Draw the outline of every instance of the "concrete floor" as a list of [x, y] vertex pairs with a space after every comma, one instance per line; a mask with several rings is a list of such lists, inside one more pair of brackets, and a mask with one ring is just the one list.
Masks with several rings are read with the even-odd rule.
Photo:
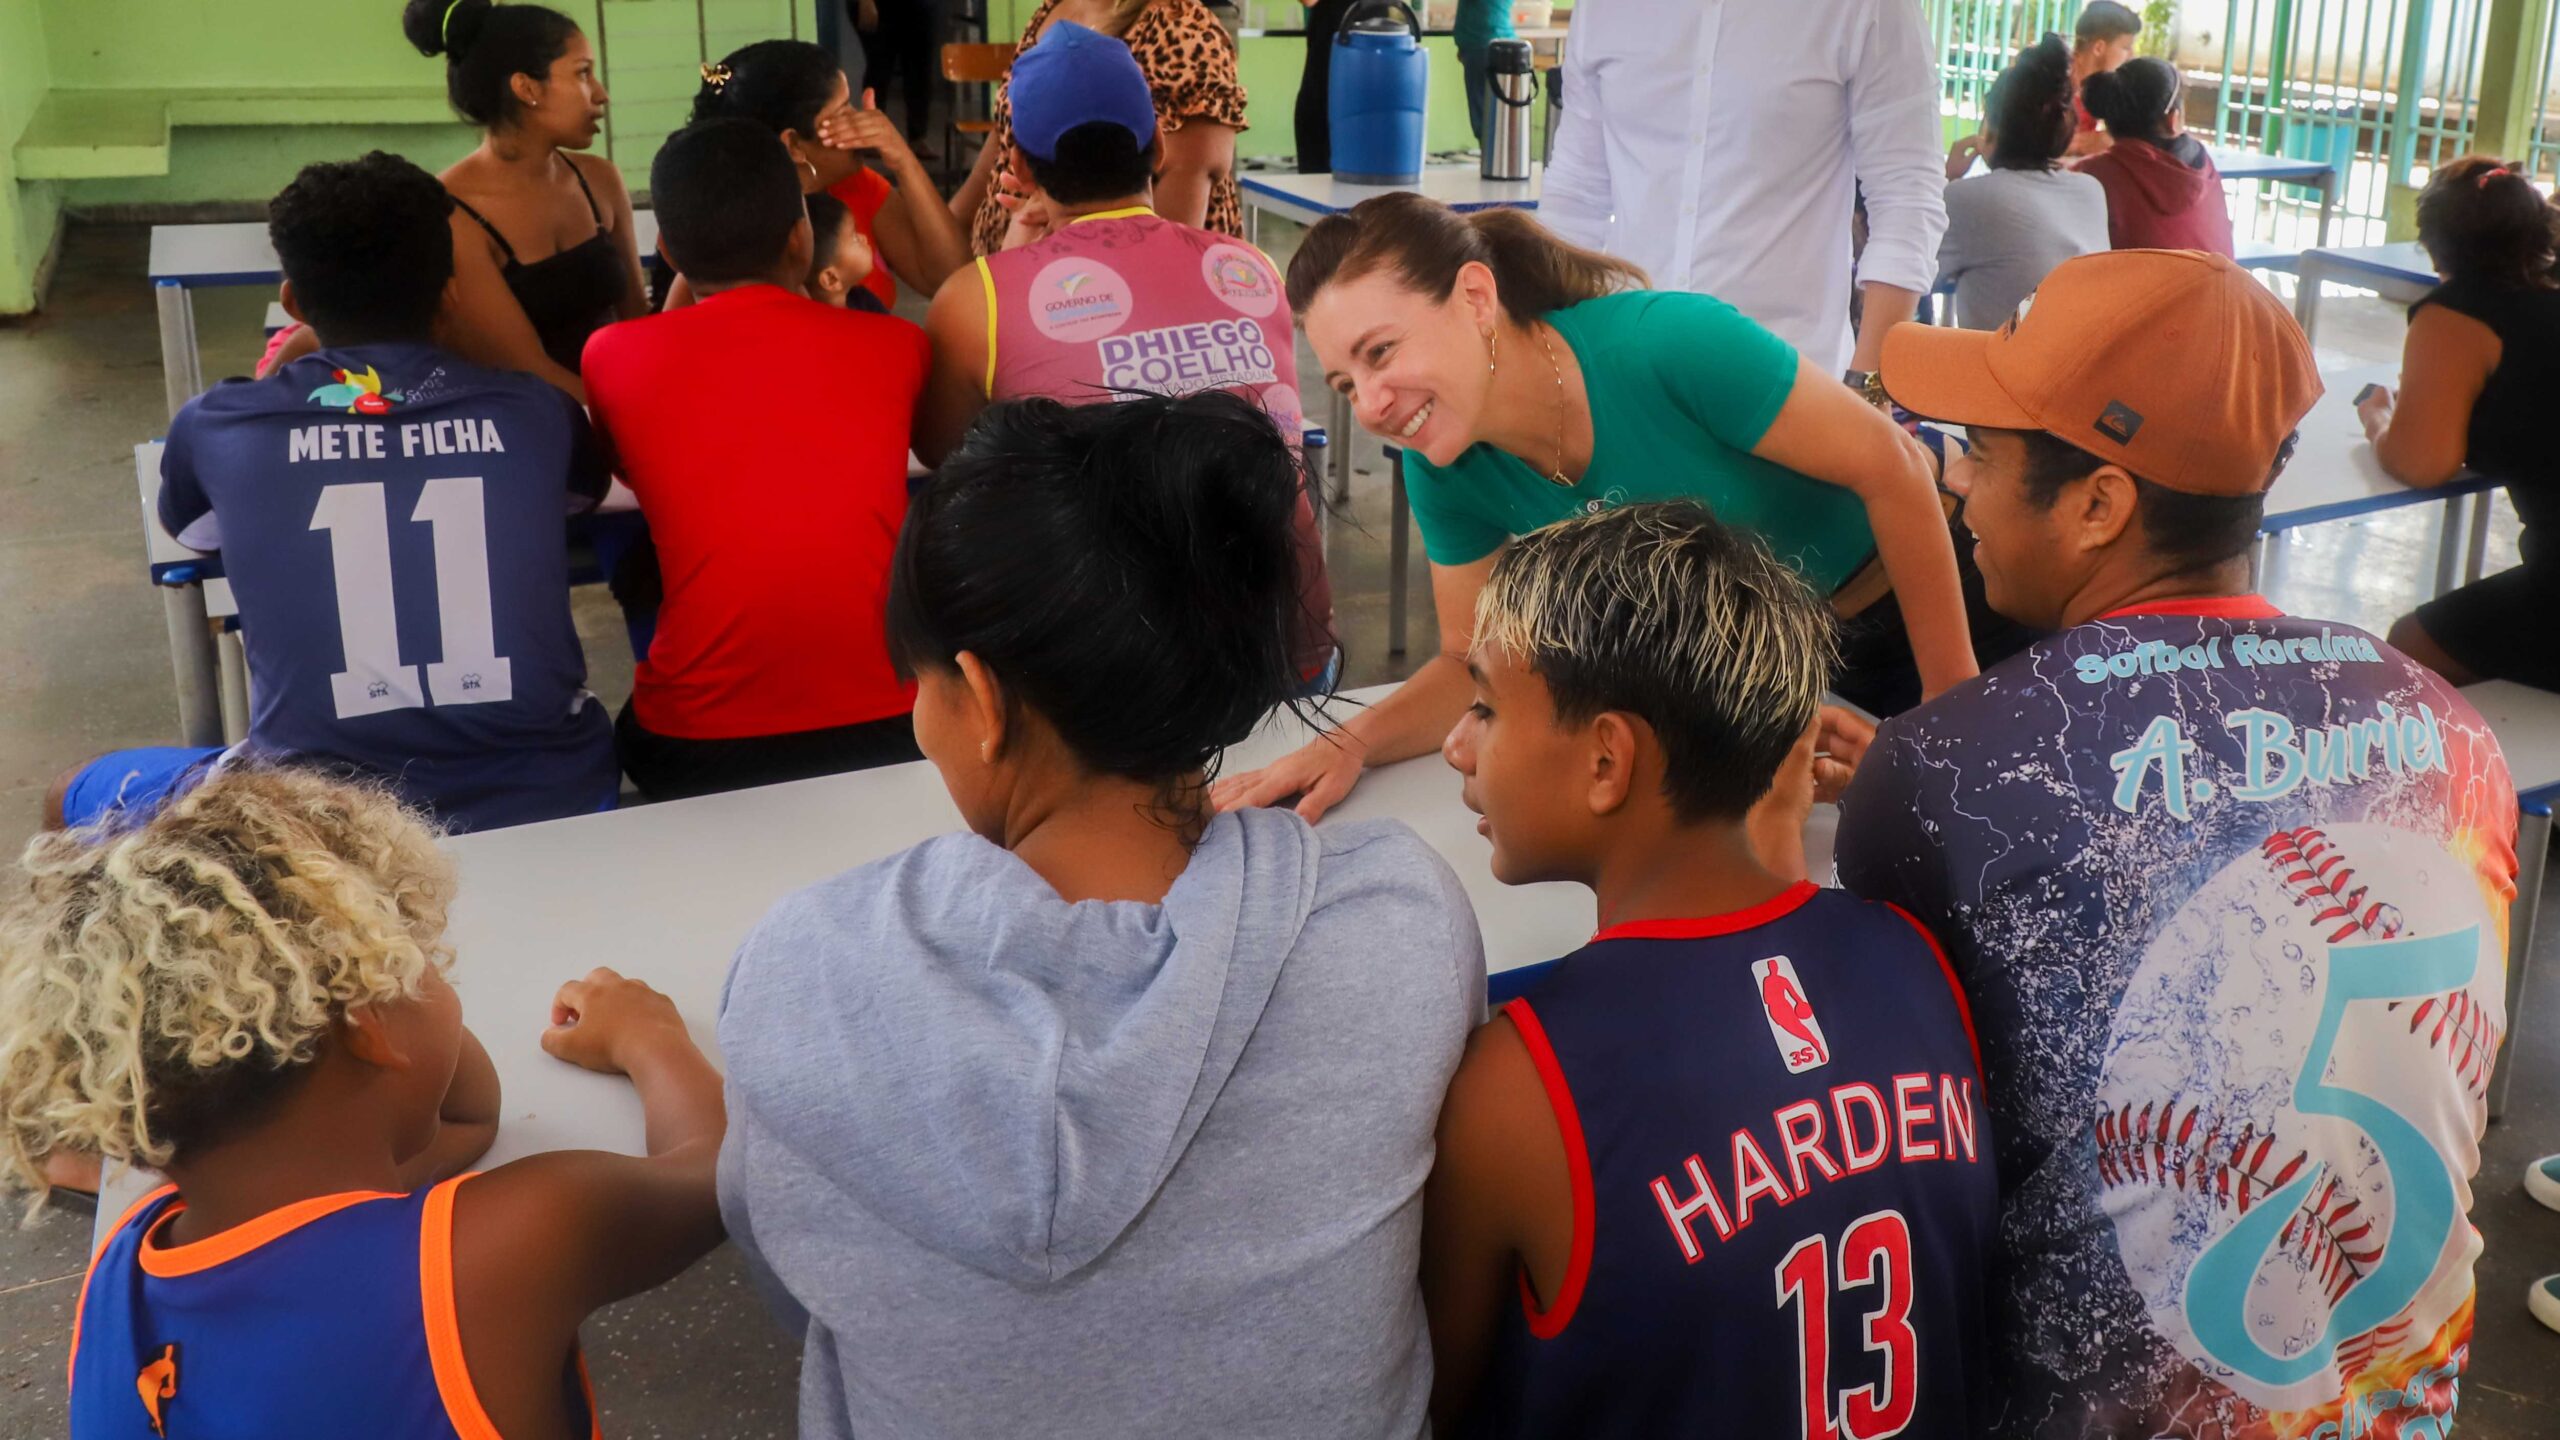
[[[12, 853], [34, 827], [38, 800], [51, 777], [109, 747], [168, 742], [176, 720], [160, 603], [144, 581], [130, 447], [166, 430], [154, 314], [143, 274], [147, 232], [140, 226], [77, 226], [46, 313], [0, 326], [0, 846]], [[669, 1286], [604, 1312], [589, 1326], [586, 1343], [609, 1435], [788, 1437], [795, 1408], [797, 1349], [765, 1321], [732, 1252], [723, 1250]], [[2560, 994], [2547, 984], [2511, 1023], [2527, 1042], [2509, 1113], [2488, 1134], [2472, 1217], [2486, 1238], [2474, 1363], [2462, 1400], [2460, 1434], [2488, 1440], [2560, 1435], [2560, 1339], [2532, 1322], [2521, 1299], [2530, 1279], [2560, 1269], [2560, 1217], [2533, 1204], [2518, 1187], [2522, 1165], [2560, 1145]], [[91, 1216], [60, 1209], [0, 1238], [0, 1436], [61, 1434], [67, 1341]], [[2381, 630], [2415, 601], [2414, 577], [2431, 573], [2435, 526], [2422, 507], [2368, 521], [2295, 531], [2281, 549], [2269, 588], [2287, 607]], [[1412, 662], [1385, 654], [1387, 492], [1374, 443], [1361, 440], [1351, 507], [1332, 521], [1331, 564], [1351, 686], [1398, 678]], [[207, 375], [245, 373], [259, 350], [263, 292], [201, 291], [197, 302]], [[617, 707], [628, 690], [631, 662], [618, 613], [600, 588], [574, 601], [596, 692]], [[2379, 361], [2397, 357], [2401, 320], [2388, 306], [2333, 298], [2323, 306], [2323, 347]], [[1414, 642], [1426, 650], [1434, 631], [1419, 557], [1409, 584]], [[2512, 558], [2512, 518], [2499, 526], [2500, 556]]]

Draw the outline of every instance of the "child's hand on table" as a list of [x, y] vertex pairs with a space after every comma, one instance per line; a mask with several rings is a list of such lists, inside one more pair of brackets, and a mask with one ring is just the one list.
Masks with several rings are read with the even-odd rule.
[[545, 1052], [589, 1070], [611, 1074], [629, 1074], [636, 1058], [651, 1047], [675, 1044], [691, 1050], [693, 1045], [673, 1001], [643, 982], [626, 978], [609, 968], [597, 967], [582, 979], [563, 984], [553, 1000], [550, 1025], [540, 1039]]
[[462, 1033], [455, 1071], [439, 1111], [437, 1133], [426, 1149], [402, 1163], [404, 1189], [420, 1188], [468, 1171], [492, 1146], [500, 1122], [501, 1084], [493, 1063], [478, 1038], [466, 1028]]

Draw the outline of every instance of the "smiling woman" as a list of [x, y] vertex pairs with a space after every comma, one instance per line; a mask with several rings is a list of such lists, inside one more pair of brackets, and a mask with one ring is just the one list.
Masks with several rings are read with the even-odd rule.
[[1464, 708], [1476, 596], [1504, 542], [1566, 518], [1649, 500], [1694, 499], [1792, 565], [1849, 623], [1837, 691], [1879, 714], [1906, 707], [1975, 673], [1957, 560], [1929, 456], [1918, 442], [1758, 324], [1711, 296], [1642, 290], [1643, 276], [1626, 263], [1563, 243], [1519, 211], [1461, 215], [1414, 194], [1375, 198], [1313, 227], [1290, 267], [1289, 297], [1332, 388], [1348, 398], [1362, 427], [1403, 447], [1411, 499], [1431, 565], [1443, 650], [1388, 699], [1276, 765], [1222, 784], [1221, 805], [1269, 804], [1291, 797], [1310, 819], [1340, 801], [1366, 765], [1390, 763], [1434, 748]]
[[633, 235], [631, 204], [619, 173], [607, 162], [577, 153], [594, 144], [608, 101], [588, 40], [569, 17], [535, 4], [493, 5], [490, 0], [409, 0], [402, 19], [404, 34], [423, 54], [446, 57], [448, 95], [457, 113], [483, 130], [483, 143], [440, 176], [457, 203], [454, 219], [456, 275], [438, 333], [456, 351], [475, 362], [537, 374], [582, 401], [579, 363], [587, 338], [608, 323], [645, 312], [645, 290]]

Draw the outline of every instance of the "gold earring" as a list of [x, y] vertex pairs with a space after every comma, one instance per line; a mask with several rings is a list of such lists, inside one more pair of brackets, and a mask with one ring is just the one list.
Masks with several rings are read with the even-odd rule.
[[819, 173], [813, 162], [807, 159], [805, 155], [801, 155], [795, 152], [795, 158], [807, 169], [811, 181], [814, 185], [819, 180]]
[[1498, 333], [1494, 330], [1488, 329], [1484, 334], [1488, 357], [1488, 376], [1496, 374], [1498, 342]]

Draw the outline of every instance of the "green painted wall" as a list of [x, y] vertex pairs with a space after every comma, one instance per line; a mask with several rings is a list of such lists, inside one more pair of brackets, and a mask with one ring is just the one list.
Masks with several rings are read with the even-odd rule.
[[404, 156], [433, 172], [466, 154], [477, 141], [476, 131], [458, 125], [181, 127], [173, 131], [169, 175], [70, 182], [71, 202], [80, 205], [172, 205], [205, 202], [261, 202], [280, 190], [303, 166], [322, 161], [346, 160], [377, 148]]
[[[1307, 51], [1303, 37], [1246, 39], [1239, 43], [1239, 72], [1247, 89], [1249, 131], [1238, 139], [1238, 155], [1248, 157], [1294, 153], [1293, 111]], [[1425, 41], [1430, 58], [1428, 147], [1435, 151], [1471, 148], [1475, 143], [1467, 123], [1463, 81], [1453, 42], [1443, 37]]]
[[[407, 45], [400, 32], [398, 0], [357, 4], [278, 0], [41, 0], [55, 86], [70, 88], [154, 88], [174, 86], [241, 88], [440, 85], [440, 68]], [[574, 1], [554, 7], [592, 15], [594, 4]]]
[[[367, 97], [350, 98], [343, 123], [175, 128], [166, 174], [59, 182], [17, 182], [8, 152], [49, 88], [155, 96], [174, 91], [358, 91], [432, 97], [442, 94], [442, 62], [418, 55], [399, 32], [397, 0], [218, 0], [0, 0], [0, 314], [29, 308], [33, 282], [65, 206], [262, 201], [306, 164], [381, 147], [438, 169], [466, 151], [475, 137], [459, 122], [386, 124], [366, 119]], [[698, 64], [753, 40], [785, 35], [815, 38], [815, 6], [838, 0], [549, 0], [576, 19], [599, 46], [613, 103], [600, 145], [640, 190], [657, 144], [683, 121], [699, 82]], [[1302, 38], [1244, 40], [1239, 63], [1249, 99], [1249, 129], [1238, 144], [1243, 157], [1282, 155], [1295, 150], [1291, 114], [1304, 55]], [[1446, 39], [1434, 40], [1430, 143], [1437, 150], [1470, 145], [1455, 54]], [[1017, 36], [1031, 0], [991, 0], [996, 38]]]
[[50, 85], [50, 64], [42, 17], [35, 0], [0, 0], [0, 314], [20, 313], [34, 306], [34, 282], [50, 251], [58, 224], [60, 201], [58, 186], [50, 182], [19, 183], [10, 152]]

